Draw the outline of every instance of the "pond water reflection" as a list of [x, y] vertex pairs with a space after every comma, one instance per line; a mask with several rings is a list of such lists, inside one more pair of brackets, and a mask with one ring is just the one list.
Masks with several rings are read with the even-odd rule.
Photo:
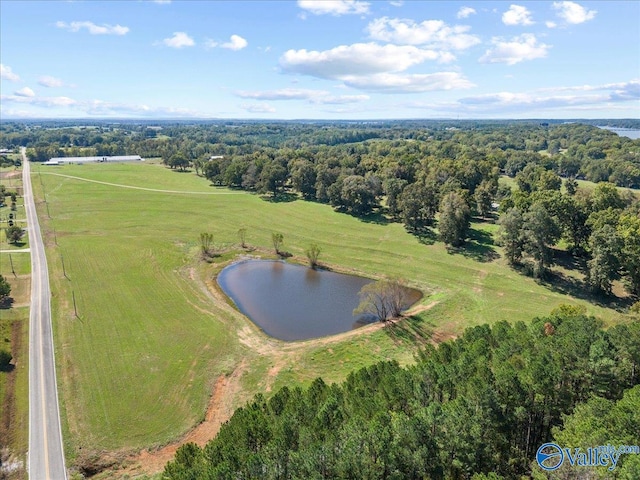
[[[371, 322], [371, 320], [361, 316], [354, 316], [352, 312], [359, 304], [358, 293], [363, 286], [371, 282], [371, 279], [321, 270], [315, 270], [302, 266], [278, 261], [248, 260], [225, 267], [218, 276], [218, 283], [222, 289], [234, 302], [239, 309], [270, 336], [287, 341], [310, 339], [345, 332]], [[419, 298], [419, 292], [413, 290], [413, 303]]]

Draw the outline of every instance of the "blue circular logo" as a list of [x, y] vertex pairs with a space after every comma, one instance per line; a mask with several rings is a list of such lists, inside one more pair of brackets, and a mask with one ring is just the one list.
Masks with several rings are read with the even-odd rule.
[[559, 468], [562, 464], [564, 460], [564, 454], [561, 448], [557, 444], [551, 443], [545, 443], [538, 448], [536, 455], [536, 459], [539, 466], [546, 471], [553, 471]]

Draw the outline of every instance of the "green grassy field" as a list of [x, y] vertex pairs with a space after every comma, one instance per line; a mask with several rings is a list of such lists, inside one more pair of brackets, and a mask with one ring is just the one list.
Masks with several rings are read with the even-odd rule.
[[[10, 352], [13, 356], [11, 372], [0, 371], [0, 445], [7, 447], [13, 456], [11, 460], [17, 460], [25, 465], [28, 446], [28, 334], [30, 287], [30, 255], [27, 250], [28, 246], [28, 235], [24, 236], [18, 246], [10, 244], [6, 241], [5, 230], [10, 211], [10, 199], [6, 198], [8, 204], [0, 208], [0, 268], [0, 272], [9, 282], [12, 288], [11, 294], [12, 304], [0, 309], [0, 349]], [[21, 171], [11, 168], [0, 168], [0, 184], [4, 185], [8, 191], [14, 191], [22, 186]], [[26, 226], [23, 199], [18, 196], [16, 212], [17, 225]], [[26, 478], [26, 474], [24, 470], [16, 472], [17, 478]]]
[[[39, 203], [39, 217], [45, 234], [53, 297], [57, 356], [67, 439], [67, 452], [133, 449], [170, 442], [203, 418], [207, 401], [218, 376], [239, 373], [240, 390], [232, 398], [234, 406], [258, 392], [270, 391], [286, 384], [306, 384], [319, 375], [329, 382], [341, 380], [350, 370], [383, 359], [396, 359], [406, 364], [422, 342], [459, 334], [465, 327], [498, 320], [523, 321], [548, 313], [562, 303], [580, 304], [609, 323], [621, 320], [621, 313], [559, 293], [508, 268], [491, 241], [494, 223], [475, 223], [470, 248], [458, 253], [448, 253], [441, 242], [413, 237], [400, 224], [368, 222], [334, 211], [330, 206], [301, 201], [275, 203], [251, 194], [213, 188], [192, 173], [178, 173], [154, 164], [104, 164], [49, 167], [34, 165], [33, 182], [37, 197], [46, 192], [51, 218]], [[322, 246], [321, 263], [370, 276], [391, 275], [402, 277], [427, 293], [421, 303], [437, 305], [395, 328], [363, 330], [362, 334], [333, 341], [316, 341], [287, 344], [266, 338], [259, 330], [204, 287], [220, 263], [242, 252], [235, 246], [239, 227], [247, 228], [247, 242], [265, 253], [271, 248], [271, 232], [283, 232], [285, 249], [299, 259], [312, 241]], [[201, 232], [212, 232], [216, 243], [227, 247], [227, 253], [212, 265], [198, 261], [198, 237]], [[61, 175], [136, 187], [214, 193], [210, 195], [163, 193], [88, 182]]]

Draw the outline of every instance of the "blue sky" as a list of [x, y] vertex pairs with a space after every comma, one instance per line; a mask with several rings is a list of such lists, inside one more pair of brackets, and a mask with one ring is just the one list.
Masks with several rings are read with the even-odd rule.
[[329, 0], [313, 1], [189, 1], [185, 0], [57, 1], [0, 0], [0, 113], [3, 118], [76, 118], [99, 117], [124, 118], [392, 119], [411, 118], [640, 118], [640, 1], [571, 2], [391, 1]]

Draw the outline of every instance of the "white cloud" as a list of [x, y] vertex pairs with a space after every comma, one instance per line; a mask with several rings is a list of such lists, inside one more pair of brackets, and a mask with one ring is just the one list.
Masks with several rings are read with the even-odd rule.
[[179, 49], [185, 47], [190, 47], [195, 45], [195, 41], [185, 32], [174, 32], [173, 36], [163, 40], [164, 45], [173, 48]]
[[239, 107], [250, 113], [275, 113], [277, 109], [267, 104], [243, 104]]
[[368, 14], [370, 3], [362, 1], [352, 0], [298, 0], [298, 6], [307, 11], [316, 15], [330, 14], [336, 16], [348, 14]]
[[640, 80], [634, 80], [624, 84], [615, 84], [611, 86], [613, 91], [611, 95], [611, 100], [614, 101], [640, 100]]
[[345, 76], [364, 75], [387, 72], [399, 72], [428, 60], [438, 60], [442, 58], [441, 54], [433, 50], [419, 48], [415, 46], [406, 45], [402, 46], [390, 45], [381, 46], [375, 43], [358, 43], [358, 44], [338, 46], [330, 50], [323, 51], [289, 50], [280, 58], [280, 65], [285, 72], [303, 74], [325, 79], [340, 79]]
[[557, 27], [557, 24], [555, 22], [551, 21], [546, 21], [545, 24], [547, 27], [548, 28], [552, 29]]
[[457, 72], [439, 72], [431, 74], [403, 74], [383, 73], [366, 76], [344, 78], [345, 84], [351, 87], [368, 91], [372, 91], [384, 93], [415, 93], [440, 90], [464, 89], [476, 86]]
[[435, 48], [445, 49], [464, 50], [481, 42], [477, 36], [466, 33], [471, 27], [466, 26], [448, 26], [445, 22], [438, 20], [427, 20], [417, 24], [413, 20], [403, 19], [391, 19], [384, 16], [369, 23], [367, 30], [371, 38], [376, 40], [407, 45], [431, 45]]
[[538, 44], [536, 37], [532, 34], [523, 34], [514, 38], [509, 42], [495, 36], [492, 40], [494, 47], [486, 51], [484, 55], [478, 60], [482, 63], [505, 63], [509, 65], [514, 65], [522, 61], [546, 57], [548, 50], [551, 46], [542, 43]]
[[172, 0], [153, 0], [153, 3], [160, 4], [170, 4]]
[[210, 116], [201, 112], [185, 108], [177, 107], [152, 107], [142, 104], [132, 104], [102, 101], [103, 100], [91, 100], [91, 101], [79, 103], [79, 108], [87, 114], [93, 116], [98, 116], [102, 117], [109, 116], [114, 116], [118, 117], [125, 116], [136, 118], [142, 117], [159, 118], [157, 117], [178, 118], [202, 118]]
[[280, 66], [284, 72], [301, 74], [323, 79], [342, 81], [345, 86], [358, 89], [386, 93], [401, 93], [468, 88], [474, 85], [458, 73], [452, 72], [442, 72], [430, 74], [399, 74], [409, 68], [429, 60], [436, 61], [448, 60], [454, 57], [447, 52], [439, 52], [410, 45], [401, 46], [389, 44], [382, 46], [375, 43], [368, 43], [337, 47], [326, 51], [289, 50], [280, 58]]
[[38, 81], [38, 84], [45, 87], [51, 88], [60, 87], [64, 86], [64, 85], [63, 81], [57, 78], [50, 76], [41, 76]]
[[457, 18], [460, 19], [468, 18], [470, 15], [475, 14], [477, 13], [475, 9], [471, 7], [463, 6], [465, 7], [461, 7], [457, 13]]
[[569, 112], [592, 111], [601, 109], [629, 111], [627, 106], [634, 108], [640, 98], [640, 79], [635, 79], [628, 82], [616, 83], [592, 86], [588, 85], [546, 88], [531, 92], [500, 92], [461, 98], [454, 102], [429, 104], [419, 103], [412, 105], [413, 108], [429, 108], [452, 114], [464, 113], [473, 116], [484, 115], [509, 115], [520, 114], [525, 115], [529, 118], [533, 115], [549, 114], [555, 111], [566, 118]]
[[14, 92], [14, 95], [22, 97], [35, 97], [35, 93], [32, 89], [28, 87], [24, 87], [24, 88], [18, 90]]
[[392, 6], [396, 7], [400, 7], [404, 5], [404, 1], [402, 0], [392, 0], [389, 2]]
[[118, 25], [113, 26], [108, 24], [98, 25], [89, 21], [76, 21], [69, 23], [62, 21], [56, 22], [56, 27], [64, 29], [73, 32], [77, 32], [85, 28], [91, 35], [117, 35], [122, 36], [129, 32], [129, 27]]
[[218, 42], [215, 41], [210, 39], [207, 39], [204, 44], [205, 48], [209, 49], [217, 47], [219, 45]]
[[12, 68], [6, 65], [2, 64], [0, 64], [0, 78], [1, 78], [14, 82], [20, 81], [20, 77], [12, 71]]
[[312, 103], [323, 104], [332, 104], [337, 105], [357, 103], [371, 99], [368, 95], [360, 95], [348, 95], [330, 96], [320, 97], [316, 99], [312, 100]]
[[285, 88], [285, 89], [262, 91], [255, 91], [251, 92], [245, 91], [239, 91], [234, 94], [242, 98], [248, 98], [258, 100], [269, 100], [273, 101], [290, 100], [305, 100], [314, 104], [343, 104], [361, 102], [370, 98], [366, 95], [341, 95], [335, 96], [324, 90], [296, 89]]
[[24, 103], [38, 106], [49, 107], [66, 107], [78, 104], [78, 102], [68, 97], [42, 97], [18, 95], [1, 95], [0, 100], [4, 102]]
[[[168, 117], [172, 118], [181, 117], [206, 117], [210, 115], [188, 109], [169, 107], [152, 107], [142, 104], [130, 104], [104, 101], [100, 100], [78, 101], [68, 97], [28, 97], [16, 95], [0, 95], [0, 103], [5, 104], [19, 104], [37, 108], [56, 109], [56, 115], [74, 117], [82, 115], [105, 117], [113, 116], [120, 117], [125, 116], [137, 118], [142, 117]], [[41, 111], [21, 110], [21, 116], [32, 117], [47, 115]], [[62, 112], [68, 111], [66, 115]]]
[[228, 49], [236, 51], [245, 48], [248, 44], [247, 40], [236, 34], [230, 36], [230, 41], [219, 46], [223, 48]]
[[318, 90], [296, 89], [290, 89], [284, 89], [265, 91], [257, 91], [251, 92], [243, 91], [239, 91], [234, 94], [242, 98], [248, 98], [260, 100], [308, 100], [320, 96], [328, 96], [330, 92]]
[[534, 23], [531, 18], [531, 13], [526, 7], [518, 5], [512, 4], [508, 10], [502, 14], [502, 20], [505, 25], [515, 26], [516, 25], [525, 25], [523, 26], [531, 25]]
[[594, 18], [597, 12], [596, 10], [588, 10], [579, 4], [571, 1], [564, 1], [560, 2], [553, 2], [553, 8], [557, 11], [557, 15], [569, 24], [578, 24], [583, 23]]

